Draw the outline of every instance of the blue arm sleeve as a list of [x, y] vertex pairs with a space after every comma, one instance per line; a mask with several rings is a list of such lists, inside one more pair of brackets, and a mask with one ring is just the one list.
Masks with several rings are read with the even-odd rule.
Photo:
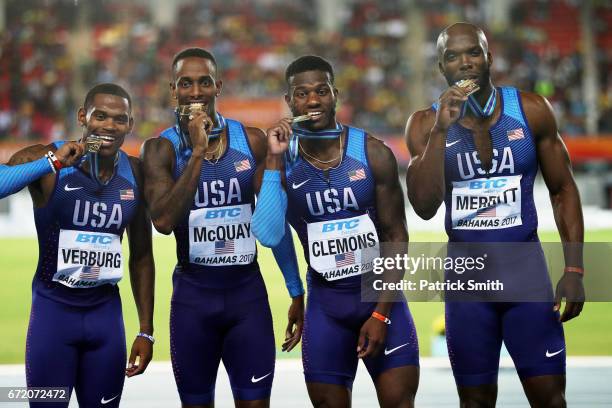
[[52, 172], [53, 171], [46, 157], [43, 157], [39, 159], [28, 163], [21, 164], [14, 166], [0, 165], [0, 198], [3, 198], [20, 190], [41, 177]]
[[277, 246], [285, 234], [285, 217], [287, 206], [287, 196], [281, 184], [281, 175], [279, 170], [274, 171], [265, 170], [261, 187], [256, 207], [251, 222], [251, 227], [256, 238], [266, 247], [272, 248]]
[[279, 244], [271, 249], [278, 265], [283, 275], [288, 292], [292, 298], [304, 294], [304, 290], [302, 282], [299, 275], [299, 271], [292, 234], [289, 225], [285, 222], [285, 231], [284, 236]]

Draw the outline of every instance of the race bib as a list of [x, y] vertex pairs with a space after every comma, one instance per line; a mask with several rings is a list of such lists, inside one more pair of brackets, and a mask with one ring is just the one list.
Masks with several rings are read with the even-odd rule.
[[374, 258], [379, 257], [380, 251], [379, 241], [374, 224], [368, 215], [365, 214], [357, 217], [313, 223], [308, 224], [307, 228], [309, 251], [309, 266], [329, 281], [338, 280], [372, 271]]
[[53, 275], [53, 280], [71, 288], [87, 288], [99, 286], [105, 284], [116, 284], [123, 276], [122, 248], [120, 238], [117, 234], [60, 229], [57, 263], [57, 272]]
[[487, 229], [502, 229], [522, 225], [521, 210], [521, 175], [484, 178], [453, 182], [451, 211], [452, 229], [482, 230]]
[[251, 233], [251, 221], [252, 213], [250, 204], [199, 209], [190, 211], [189, 224], [189, 262], [200, 265], [219, 266], [251, 264], [256, 256], [256, 239]]

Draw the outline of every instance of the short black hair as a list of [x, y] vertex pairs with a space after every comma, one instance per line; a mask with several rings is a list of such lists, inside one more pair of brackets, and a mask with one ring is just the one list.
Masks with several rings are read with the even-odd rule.
[[470, 30], [478, 37], [478, 41], [485, 55], [489, 52], [489, 48], [487, 39], [485, 34], [483, 30], [479, 27], [471, 23], [463, 22], [457, 22], [445, 28], [439, 35], [437, 39], [436, 46], [439, 60], [440, 62], [443, 58], [444, 47], [445, 47], [449, 37], [449, 32], [456, 30]]
[[194, 47], [184, 49], [175, 55], [173, 59], [172, 66], [173, 72], [176, 68], [178, 62], [184, 59], [191, 57], [196, 57], [206, 59], [212, 62], [213, 65], [216, 71], [217, 69], [217, 63], [215, 58], [212, 53], [202, 48]]
[[94, 86], [90, 89], [86, 95], [84, 103], [85, 110], [89, 109], [89, 108], [93, 103], [94, 99], [97, 94], [106, 94], [115, 95], [127, 99], [129, 107], [131, 111], [132, 103], [131, 98], [127, 91], [119, 85], [112, 83], [102, 83]]
[[329, 73], [332, 83], [334, 82], [334, 73], [331, 64], [326, 60], [319, 56], [313, 55], [305, 55], [297, 59], [290, 63], [285, 72], [285, 79], [288, 85], [291, 77], [303, 72], [310, 71], [321, 71]]

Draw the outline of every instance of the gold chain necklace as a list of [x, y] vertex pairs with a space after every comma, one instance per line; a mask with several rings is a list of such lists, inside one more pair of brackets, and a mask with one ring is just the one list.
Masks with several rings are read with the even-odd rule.
[[[339, 138], [339, 147], [340, 147], [338, 156], [332, 159], [328, 160], [325, 161], [321, 160], [315, 156], [310, 154], [303, 148], [302, 144], [298, 142], [298, 144], [299, 148], [304, 155], [308, 158], [313, 160], [321, 164], [328, 164], [332, 163], [337, 160], [340, 159], [339, 163], [335, 166], [334, 167], [338, 167], [342, 162], [343, 154], [343, 148], [342, 135], [340, 135]], [[332, 166], [329, 166], [328, 169], [333, 167]], [[310, 163], [314, 165], [312, 162]], [[309, 161], [311, 160], [306, 159]]]
[[[217, 164], [221, 156], [222, 151], [223, 147], [223, 140], [222, 135], [214, 151], [210, 152], [206, 152], [206, 153], [210, 153], [210, 157], [204, 157], [204, 159], [208, 162], [212, 164]], [[216, 160], [212, 161], [216, 155], [217, 155]]]

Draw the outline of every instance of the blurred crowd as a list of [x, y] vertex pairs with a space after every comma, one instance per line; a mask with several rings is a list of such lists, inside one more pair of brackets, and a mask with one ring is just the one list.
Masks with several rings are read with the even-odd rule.
[[[150, 138], [173, 121], [172, 102], [169, 95], [170, 66], [174, 53], [187, 46], [199, 46], [211, 50], [216, 56], [224, 84], [223, 97], [258, 98], [280, 98], [285, 92], [284, 69], [291, 60], [303, 54], [318, 54], [331, 60], [336, 70], [336, 85], [341, 90], [340, 117], [380, 135], [401, 135], [410, 111], [408, 90], [412, 73], [406, 54], [407, 36], [412, 35], [406, 1], [347, 0], [334, 18], [334, 30], [321, 30], [316, 0], [278, 1], [273, 0], [247, 1], [221, 0], [179, 2], [175, 23], [168, 26], [157, 24], [147, 2], [49, 0], [33, 3], [8, 0], [5, 4], [6, 24], [0, 35], [0, 140], [17, 141], [27, 139], [55, 140], [76, 133], [76, 111], [87, 88], [97, 82], [119, 82], [132, 94], [138, 124], [134, 134], [141, 138]], [[583, 60], [580, 47], [577, 3], [569, 0], [539, 1], [537, 8], [529, 1], [512, 2], [506, 27], [489, 27], [480, 0], [436, 0], [419, 3], [425, 29], [420, 57], [426, 59], [425, 102], [434, 102], [445, 87], [438, 69], [434, 43], [440, 30], [452, 22], [466, 20], [484, 26], [494, 55], [493, 75], [496, 85], [509, 84], [544, 95], [554, 104], [562, 134], [571, 136], [585, 134], [586, 109], [582, 91]], [[598, 47], [600, 133], [612, 133], [612, 47]], [[596, 32], [598, 44], [611, 44], [612, 8], [602, 1], [597, 10]], [[566, 39], [555, 27], [571, 34]]]

